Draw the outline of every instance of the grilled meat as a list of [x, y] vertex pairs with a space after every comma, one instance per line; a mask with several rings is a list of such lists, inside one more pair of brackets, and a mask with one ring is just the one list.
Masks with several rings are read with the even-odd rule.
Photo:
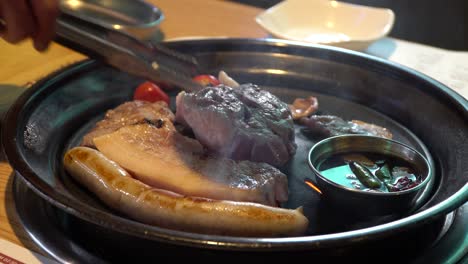
[[222, 84], [215, 87], [208, 87], [193, 93], [182, 92], [177, 96], [176, 121], [189, 126], [200, 143], [216, 154], [236, 160], [248, 160], [268, 163], [274, 166], [280, 166], [285, 164], [295, 152], [297, 147], [295, 143], [294, 125], [288, 105], [269, 92], [261, 89], [257, 86], [252, 84], [243, 84], [234, 88]]
[[[185, 136], [176, 130], [172, 121], [173, 116], [166, 104], [155, 104], [135, 102], [129, 102], [109, 111], [104, 120], [98, 122], [97, 127], [84, 137], [103, 154], [124, 168], [139, 180], [154, 187], [165, 189], [186, 195], [228, 200], [255, 202], [275, 206], [287, 200], [288, 196], [288, 190], [287, 177], [277, 169], [266, 163], [247, 161], [235, 161], [231, 159], [206, 155], [204, 147], [196, 140]], [[138, 107], [144, 108], [139, 111]]]
[[367, 135], [378, 136], [391, 139], [393, 136], [391, 132], [386, 128], [373, 124], [368, 123], [358, 120], [346, 121], [339, 117], [331, 115], [313, 115], [309, 117], [304, 117], [299, 119], [299, 123], [303, 125], [308, 128], [311, 132], [321, 137], [327, 137], [340, 135], [345, 134], [362, 134]]
[[98, 136], [107, 134], [115, 131], [122, 127], [147, 121], [150, 122], [160, 122], [157, 120], [164, 120], [166, 119], [172, 122], [174, 121], [175, 117], [172, 111], [170, 110], [165, 102], [159, 101], [154, 103], [135, 100], [133, 101], [126, 102], [106, 112], [105, 118], [98, 122], [93, 129], [84, 136], [81, 145], [90, 147], [94, 147], [93, 138]]

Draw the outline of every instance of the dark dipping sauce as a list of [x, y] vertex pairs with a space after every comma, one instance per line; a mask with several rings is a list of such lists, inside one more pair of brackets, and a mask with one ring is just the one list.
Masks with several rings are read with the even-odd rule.
[[346, 152], [332, 155], [320, 162], [317, 168], [323, 177], [343, 186], [364, 191], [387, 192], [394, 192], [406, 190], [414, 187], [421, 183], [422, 180], [421, 173], [418, 172], [413, 164], [399, 157], [381, 154], [366, 152]]

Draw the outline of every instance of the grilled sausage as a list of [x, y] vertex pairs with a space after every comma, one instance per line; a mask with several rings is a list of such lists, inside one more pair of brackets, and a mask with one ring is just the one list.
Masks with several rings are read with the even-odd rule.
[[153, 188], [135, 179], [117, 164], [106, 157], [97, 150], [85, 147], [76, 147], [66, 152], [63, 160], [65, 168], [71, 176], [91, 191], [102, 201], [110, 207], [126, 214], [132, 218], [145, 223], [162, 227], [197, 233], [235, 236], [268, 237], [290, 236], [303, 235], [308, 225], [308, 219], [303, 215], [301, 207], [294, 209], [289, 209], [263, 205], [257, 203], [219, 200], [197, 197], [189, 197], [165, 190]]

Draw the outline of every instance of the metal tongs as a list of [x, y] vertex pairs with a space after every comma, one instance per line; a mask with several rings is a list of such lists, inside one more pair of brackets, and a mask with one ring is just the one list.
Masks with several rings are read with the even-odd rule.
[[152, 81], [169, 83], [174, 85], [185, 91], [192, 92], [201, 88], [200, 84], [193, 81], [192, 77], [199, 73], [199, 66], [195, 58], [175, 51], [167, 48], [159, 43], [153, 43], [141, 40], [129, 34], [103, 26], [85, 19], [62, 12], [57, 20], [56, 27], [56, 42], [69, 48], [86, 55], [91, 58], [102, 61], [120, 70]]

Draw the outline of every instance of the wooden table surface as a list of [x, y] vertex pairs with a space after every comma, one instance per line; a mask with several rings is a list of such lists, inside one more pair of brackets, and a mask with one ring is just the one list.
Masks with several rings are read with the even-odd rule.
[[[165, 19], [161, 25], [161, 29], [166, 39], [193, 36], [207, 36], [214, 37], [219, 36], [257, 38], [267, 37], [267, 33], [255, 23], [254, 17], [263, 10], [261, 9], [232, 2], [219, 0], [148, 0], [161, 8], [165, 15]], [[30, 41], [26, 41], [17, 45], [11, 45], [0, 39], [0, 93], [15, 93], [10, 89], [18, 89], [14, 87], [22, 87], [62, 67], [86, 58], [82, 55], [53, 43], [45, 53], [39, 53], [33, 49]], [[12, 182], [13, 178], [12, 169], [4, 157], [0, 155], [0, 238], [7, 240], [40, 253], [43, 252], [34, 243], [25, 232], [17, 215], [12, 194]]]

